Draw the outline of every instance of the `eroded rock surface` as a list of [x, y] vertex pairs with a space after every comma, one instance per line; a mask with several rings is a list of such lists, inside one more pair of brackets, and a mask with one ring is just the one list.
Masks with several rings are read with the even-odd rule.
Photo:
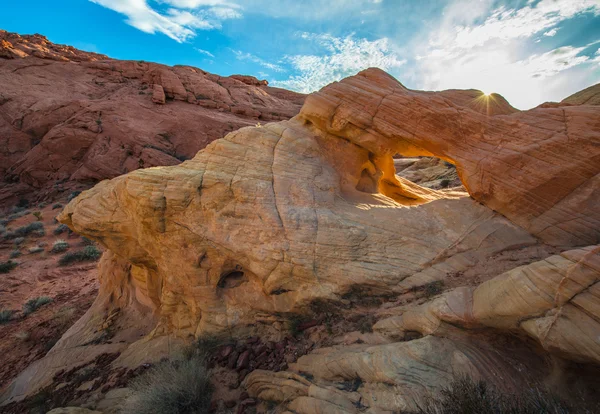
[[[299, 359], [286, 373], [253, 372], [244, 381], [253, 397], [285, 403], [294, 412], [382, 412], [414, 408], [414, 401], [426, 389], [440, 389], [454, 374], [468, 373], [507, 388], [523, 386], [529, 374], [550, 375], [548, 358], [600, 364], [598, 295], [595, 290], [599, 278], [598, 247], [599, 239], [600, 107], [552, 105], [518, 113], [498, 96], [486, 97], [473, 91], [420, 92], [408, 90], [381, 70], [369, 69], [309, 96], [299, 114], [291, 120], [240, 129], [210, 144], [193, 158], [178, 165], [142, 169], [100, 183], [70, 202], [58, 220], [107, 248], [99, 267], [100, 293], [94, 305], [36, 368], [37, 372], [79, 345], [100, 342], [105, 323], [116, 327], [121, 339], [110, 344], [129, 356], [117, 360], [129, 363], [155, 340], [169, 334], [184, 338], [203, 336], [283, 335], [279, 328], [290, 316], [310, 313], [316, 303], [340, 308], [348, 295], [399, 297], [434, 282], [474, 273], [472, 269], [504, 269], [484, 280], [463, 280], [441, 296], [384, 309], [376, 314], [375, 332], [344, 345], [321, 349]], [[439, 191], [419, 186], [397, 175], [393, 157], [397, 152], [405, 156], [433, 156], [453, 164], [468, 193], [449, 189]], [[524, 267], [504, 267], [503, 254], [522, 251], [535, 252]], [[11, 399], [32, 392], [23, 382], [35, 372], [33, 367], [12, 386]]]
[[13, 202], [24, 196], [32, 198], [32, 190], [39, 199], [56, 196], [57, 183], [93, 183], [141, 168], [162, 165], [174, 165], [192, 157], [209, 143], [240, 127], [290, 118], [298, 113], [305, 95], [267, 86], [267, 82], [248, 77], [221, 77], [190, 66], [168, 66], [142, 61], [120, 61], [99, 54], [80, 51], [70, 46], [56, 45], [40, 35], [24, 36], [0, 30], [0, 176], [0, 203]]

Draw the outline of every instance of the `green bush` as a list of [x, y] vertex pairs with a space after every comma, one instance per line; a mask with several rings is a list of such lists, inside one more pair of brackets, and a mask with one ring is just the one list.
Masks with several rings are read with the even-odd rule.
[[42, 221], [43, 219], [43, 217], [41, 211], [36, 211], [32, 213], [35, 217], [36, 217], [37, 221]]
[[60, 239], [54, 242], [52, 247], [50, 251], [53, 253], [60, 253], [65, 251], [69, 248], [69, 244], [64, 240]]
[[59, 260], [59, 265], [64, 266], [75, 262], [94, 261], [99, 259], [102, 253], [94, 246], [86, 246], [84, 249], [66, 253]]
[[0, 273], [8, 273], [18, 265], [18, 263], [11, 260], [9, 260], [5, 262], [0, 262]]
[[20, 250], [16, 249], [12, 251], [9, 256], [11, 259], [16, 258], [20, 256], [21, 256], [21, 254]]
[[509, 394], [500, 392], [483, 381], [475, 381], [467, 376], [454, 379], [450, 386], [444, 389], [436, 396], [429, 397], [417, 404], [419, 414], [538, 414], [597, 413], [600, 405], [587, 401], [583, 398], [573, 398], [574, 403], [565, 401], [549, 391], [533, 387], [522, 388], [517, 394]]
[[66, 225], [65, 224], [61, 224], [55, 228], [53, 232], [54, 235], [59, 235], [65, 232], [71, 232], [70, 228]]
[[52, 210], [59, 209], [63, 207], [64, 206], [60, 203], [56, 203], [52, 206]]
[[82, 236], [81, 239], [81, 244], [85, 246], [95, 246], [95, 242], [88, 238], [84, 236]]
[[17, 246], [21, 245], [25, 240], [25, 238], [23, 237], [17, 237], [13, 239], [13, 242], [16, 247]]
[[24, 315], [28, 315], [34, 312], [42, 306], [52, 302], [53, 301], [50, 297], [44, 296], [43, 296], [31, 299], [24, 304], [22, 310], [23, 308], [23, 313]]
[[75, 198], [80, 194], [81, 194], [81, 191], [77, 190], [75, 191], [74, 191], [68, 196], [67, 201], [71, 201]]
[[5, 324], [11, 321], [12, 320], [12, 316], [14, 312], [15, 311], [9, 310], [1, 310], [0, 313], [0, 324]]
[[139, 414], [151, 414], [168, 413], [172, 414], [195, 413], [208, 413], [212, 394], [212, 387], [203, 358], [194, 357], [194, 358], [176, 362], [168, 361], [162, 362], [131, 382], [130, 386], [133, 392], [124, 403], [123, 412]]
[[39, 236], [43, 236], [45, 234], [44, 225], [43, 223], [38, 221], [39, 222], [34, 222], [24, 226], [18, 228], [12, 232], [7, 232], [4, 236], [5, 239], [14, 239], [18, 237], [24, 237], [31, 234]]

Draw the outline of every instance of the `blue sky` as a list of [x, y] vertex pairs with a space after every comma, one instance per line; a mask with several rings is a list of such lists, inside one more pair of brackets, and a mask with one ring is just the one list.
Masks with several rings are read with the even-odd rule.
[[560, 100], [570, 94], [600, 81], [600, 0], [256, 0], [22, 0], [3, 2], [0, 18], [0, 28], [25, 34], [42, 33], [52, 41], [106, 54], [114, 58], [152, 61], [173, 65], [186, 63], [220, 75], [249, 74], [267, 80], [273, 85], [308, 93], [369, 66], [377, 66], [389, 72], [409, 88], [431, 90], [455, 88], [474, 88], [502, 94], [517, 108], [526, 109], [551, 100]]

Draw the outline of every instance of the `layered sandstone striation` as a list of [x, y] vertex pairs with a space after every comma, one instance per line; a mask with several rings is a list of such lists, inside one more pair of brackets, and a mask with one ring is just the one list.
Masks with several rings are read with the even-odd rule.
[[168, 66], [142, 61], [120, 61], [99, 54], [80, 51], [72, 47], [53, 44], [42, 35], [22, 36], [0, 30], [0, 182], [0, 202], [7, 203], [35, 192], [37, 199], [52, 198], [58, 195], [57, 187], [77, 183], [87, 184], [110, 178], [141, 168], [162, 165], [174, 165], [192, 157], [209, 143], [240, 127], [290, 118], [298, 113], [305, 95], [267, 86], [267, 82], [247, 76], [221, 77], [190, 66]]
[[[296, 413], [388, 412], [411, 409], [427, 389], [439, 389], [457, 374], [466, 373], [509, 389], [525, 385], [529, 375], [560, 375], [561, 369], [551, 370], [546, 359], [600, 364], [599, 234], [600, 106], [556, 104], [519, 113], [498, 95], [487, 97], [476, 91], [421, 92], [409, 90], [381, 70], [369, 69], [310, 95], [298, 115], [290, 120], [241, 129], [209, 144], [192, 159], [177, 165], [141, 169], [100, 183], [73, 200], [59, 216], [60, 222], [107, 247], [99, 268], [100, 294], [90, 310], [39, 363], [33, 365], [13, 383], [9, 398], [19, 399], [48, 380], [48, 374], [34, 376], [65, 362], [65, 356], [87, 343], [89, 355], [118, 350], [124, 353], [117, 361], [129, 365], [169, 334], [183, 339], [203, 336], [286, 335], [280, 328], [290, 316], [311, 314], [317, 306], [344, 312], [349, 295], [398, 297], [440, 281], [449, 282], [444, 294], [375, 310], [373, 332], [353, 341], [344, 336], [339, 345], [314, 351], [278, 373], [256, 370], [244, 380], [251, 396], [280, 403]], [[394, 155], [435, 157], [454, 165], [466, 191], [427, 189], [397, 175]], [[119, 334], [110, 344], [101, 342], [106, 328]]]

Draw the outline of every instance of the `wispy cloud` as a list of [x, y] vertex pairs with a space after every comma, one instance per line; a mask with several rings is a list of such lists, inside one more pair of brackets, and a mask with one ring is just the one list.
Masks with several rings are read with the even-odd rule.
[[150, 6], [146, 0], [88, 0], [94, 3], [115, 11], [126, 16], [126, 23], [146, 33], [162, 33], [178, 42], [183, 42], [195, 36], [197, 30], [204, 30], [219, 29], [224, 20], [242, 17], [238, 6], [232, 6], [227, 3], [216, 0], [166, 0], [161, 3], [173, 6], [162, 12]]
[[215, 56], [210, 52], [209, 51], [198, 48], [194, 48], [195, 50], [201, 54], [214, 58]]
[[278, 72], [286, 72], [286, 69], [279, 65], [264, 60], [255, 55], [237, 50], [232, 50], [238, 60], [243, 60], [252, 62], [257, 64], [268, 69]]
[[372, 41], [365, 39], [355, 39], [353, 35], [342, 38], [335, 37], [327, 34], [320, 34], [302, 33], [301, 38], [314, 43], [321, 47], [325, 53], [318, 55], [296, 55], [286, 56], [284, 60], [288, 62], [299, 74], [290, 77], [286, 80], [272, 81], [274, 85], [306, 93], [312, 92], [334, 81], [338, 81], [345, 77], [349, 76], [369, 67], [378, 67], [385, 70], [390, 70], [404, 65], [407, 61], [400, 58], [390, 51], [388, 38], [383, 38]]
[[[426, 41], [416, 45], [416, 64], [413, 72], [413, 80], [419, 88], [434, 90], [454, 88], [476, 88], [489, 92], [497, 92], [504, 95], [516, 106], [522, 108], [532, 107], [547, 99], [560, 99], [570, 92], [567, 83], [555, 78], [570, 69], [580, 66], [591, 59], [583, 53], [586, 47], [565, 46], [528, 56], [528, 49], [538, 34], [551, 37], [557, 34], [559, 24], [576, 16], [588, 13], [600, 15], [600, 0], [542, 0], [537, 3], [531, 2], [519, 9], [500, 7], [494, 9], [490, 0], [479, 1], [474, 9], [472, 1], [456, 0], [448, 6], [436, 30], [427, 34]], [[575, 88], [577, 82], [570, 82]]]
[[561, 47], [539, 55], [531, 55], [528, 59], [518, 62], [517, 65], [522, 65], [526, 72], [531, 76], [535, 78], [542, 78], [552, 76], [586, 62], [591, 58], [585, 55], [579, 54], [589, 46], [585, 46], [576, 48], [571, 46]]

